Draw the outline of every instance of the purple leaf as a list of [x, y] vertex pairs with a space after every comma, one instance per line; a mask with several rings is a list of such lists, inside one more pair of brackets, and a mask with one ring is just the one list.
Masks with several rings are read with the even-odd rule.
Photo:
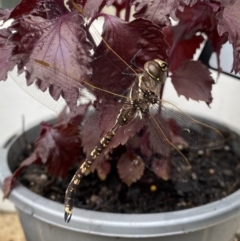
[[94, 112], [90, 112], [88, 116], [86, 116], [86, 119], [82, 128], [81, 133], [82, 145], [84, 149], [83, 150], [86, 154], [88, 156], [95, 146], [96, 146], [100, 139], [101, 130], [99, 128], [99, 123], [100, 113], [95, 111]]
[[173, 118], [169, 118], [167, 121], [168, 126], [170, 131], [169, 130], [170, 135], [170, 139], [171, 141], [175, 146], [180, 145], [185, 148], [189, 148], [189, 144], [185, 141], [183, 137], [181, 137], [180, 132], [181, 129], [180, 128], [176, 122], [176, 121], [173, 116]]
[[224, 33], [221, 37], [218, 32], [217, 28], [216, 26], [213, 30], [207, 33], [209, 41], [211, 42], [211, 45], [213, 49], [213, 53], [214, 51], [216, 54], [217, 59], [218, 73], [221, 73], [220, 56], [220, 52], [223, 45], [223, 44], [227, 42], [228, 38], [227, 33]]
[[[35, 79], [37, 79], [39, 88], [44, 91], [48, 88], [50, 89], [50, 93], [55, 100], [57, 100], [61, 94], [68, 104], [71, 110], [75, 111], [77, 100], [80, 94], [78, 88], [82, 86], [82, 83], [78, 80], [87, 75], [91, 72], [90, 65], [91, 58], [89, 58], [91, 45], [86, 41], [86, 34], [83, 26], [84, 22], [83, 18], [76, 12], [71, 12], [53, 20], [44, 20], [43, 18], [32, 16], [25, 17], [15, 22], [12, 28], [17, 31], [13, 36], [12, 41], [18, 45], [14, 50], [14, 60], [18, 61], [26, 66], [27, 76], [27, 80], [29, 85], [33, 83]], [[46, 69], [45, 66], [35, 62], [34, 59], [46, 62], [52, 66]], [[72, 78], [62, 74], [61, 71], [68, 73], [75, 77], [75, 80]]]
[[12, 70], [16, 63], [16, 62], [10, 60], [10, 59], [14, 45], [10, 42], [8, 42], [9, 37], [11, 34], [11, 32], [9, 30], [5, 29], [1, 29], [0, 32], [0, 49], [1, 53], [0, 62], [0, 80], [6, 80], [7, 78], [7, 73]]
[[27, 15], [31, 13], [31, 11], [33, 11], [37, 6], [39, 4], [44, 1], [40, 0], [23, 0], [13, 9], [9, 18], [18, 18], [24, 16], [22, 15]]
[[41, 130], [40, 137], [36, 140], [35, 145], [35, 149], [34, 151], [43, 164], [45, 164], [48, 168], [49, 173], [54, 174], [52, 175], [58, 176], [65, 177], [69, 169], [74, 163], [78, 162], [78, 158], [81, 153], [81, 142], [77, 126], [67, 123], [60, 123], [54, 126], [45, 123], [41, 123]]
[[164, 180], [169, 180], [171, 177], [170, 173], [171, 173], [170, 161], [169, 158], [165, 157], [163, 157], [161, 161], [162, 162], [154, 162], [152, 168], [155, 174], [160, 178]]
[[[175, 54], [176, 50], [181, 42], [188, 39], [195, 38], [197, 42], [193, 43], [196, 47], [200, 42], [199, 37], [191, 37], [196, 35], [197, 31], [203, 33], [207, 35], [212, 44], [213, 50], [216, 52], [218, 60], [219, 60], [220, 50], [222, 46], [226, 40], [226, 37], [220, 37], [217, 31], [217, 24], [216, 13], [220, 10], [220, 6], [218, 3], [210, 2], [203, 2], [199, 1], [192, 7], [185, 7], [183, 12], [179, 11], [177, 12], [177, 16], [179, 19], [179, 24], [173, 27], [173, 39], [172, 48], [170, 54], [170, 59], [175, 58]], [[218, 68], [220, 72], [220, 60], [218, 63]], [[188, 58], [191, 59], [192, 57]], [[191, 19], [191, 21], [188, 20]]]
[[188, 39], [184, 39], [180, 42], [179, 42], [177, 47], [174, 52], [174, 55], [170, 62], [170, 70], [173, 71], [177, 69], [184, 61], [188, 59], [192, 59], [196, 51], [200, 46], [200, 45], [204, 40], [203, 36], [201, 35], [195, 35]]
[[175, 49], [171, 52], [173, 53], [170, 60], [169, 66], [169, 70], [172, 71], [176, 70], [184, 61], [188, 59], [192, 59], [196, 51], [200, 46], [204, 39], [201, 35], [185, 36], [179, 41], [175, 38], [174, 37], [178, 34], [175, 34], [175, 29], [174, 27], [172, 28], [166, 28], [164, 29], [164, 33], [170, 46], [171, 46]]
[[211, 92], [212, 88], [213, 83], [214, 85], [214, 80], [213, 80], [207, 67], [203, 65], [199, 61], [195, 61], [187, 60], [175, 71], [173, 73], [171, 77], [172, 77], [172, 82], [179, 96], [182, 95], [188, 100], [190, 98], [197, 101], [204, 101], [211, 104], [212, 98]]
[[81, 153], [81, 143], [77, 127], [68, 123], [60, 123], [54, 126], [52, 126], [46, 123], [41, 123], [41, 132], [39, 138], [35, 142], [35, 147], [33, 153], [29, 157], [24, 160], [13, 174], [12, 176], [8, 177], [4, 180], [3, 190], [5, 199], [9, 194], [12, 189], [14, 184], [14, 180], [19, 176], [23, 168], [30, 165], [34, 163], [39, 164], [43, 164], [47, 166], [48, 172], [57, 177], [65, 177], [68, 172], [69, 168], [73, 166], [74, 163], [78, 162], [78, 158]]
[[180, 4], [180, 0], [150, 0], [152, 1], [146, 0], [134, 0], [133, 2], [132, 0], [132, 5], [135, 5], [135, 9], [136, 13], [134, 15], [135, 18], [144, 18], [149, 20], [156, 24], [160, 25], [165, 25], [169, 26], [170, 25], [170, 21], [169, 17], [170, 15], [173, 19], [177, 20], [175, 17], [175, 12], [178, 8]]
[[108, 150], [112, 149], [120, 145], [125, 145], [129, 139], [133, 137], [135, 134], [141, 130], [144, 124], [144, 123], [141, 119], [136, 117], [135, 119], [131, 121], [127, 124], [121, 127], [111, 141], [108, 146], [107, 149]]
[[89, 18], [93, 17], [97, 12], [101, 11], [101, 10], [105, 4], [105, 1], [103, 0], [88, 0], [85, 5], [83, 9], [84, 14]]
[[[111, 106], [104, 105], [106, 110], [104, 115], [102, 111], [95, 112], [88, 116], [82, 128], [81, 134], [82, 144], [84, 148], [84, 151], [88, 156], [95, 146], [96, 146], [102, 136], [103, 137], [113, 127], [116, 121], [117, 115], [111, 118], [108, 117], [112, 116], [107, 114], [112, 112]], [[126, 144], [126, 142], [138, 132], [140, 131], [144, 123], [139, 118], [135, 118], [134, 120], [123, 126], [118, 130], [107, 147], [104, 149], [103, 154], [100, 155], [97, 160], [97, 163], [101, 163], [105, 154], [109, 152], [112, 149], [117, 147], [117, 146]]]
[[100, 114], [99, 119], [99, 123], [98, 123], [101, 135], [102, 136], [104, 135], [115, 125], [117, 117], [122, 107], [122, 104], [117, 103], [114, 105], [115, 104], [105, 103], [104, 102], [100, 104], [102, 105], [98, 105], [98, 107], [101, 106], [99, 109]]
[[25, 15], [33, 14], [36, 16], [40, 16], [46, 19], [52, 19], [63, 14], [66, 14], [68, 11], [64, 4], [64, 0], [22, 0], [13, 10], [9, 17], [10, 18], [14, 18], [14, 19], [22, 17]]
[[16, 178], [20, 175], [24, 167], [28, 166], [34, 163], [39, 163], [39, 159], [36, 154], [37, 153], [32, 153], [29, 157], [22, 162], [21, 163], [19, 167], [15, 171], [12, 175], [6, 178], [5, 178], [2, 189], [3, 191], [4, 197], [2, 198], [7, 198], [9, 195], [14, 186], [14, 182]]
[[4, 9], [0, 8], [0, 20], [7, 21], [8, 20], [11, 13], [13, 9]]
[[240, 51], [239, 46], [233, 45], [233, 50], [234, 48], [233, 55], [234, 59], [233, 64], [232, 71], [235, 71], [235, 73], [239, 73], [240, 71]]
[[[125, 7], [125, 4], [121, 4], [126, 0], [75, 0], [74, 2], [79, 5], [80, 5], [82, 9], [83, 15], [87, 17], [87, 18], [91, 18], [100, 13], [103, 8], [103, 7], [108, 6], [106, 7], [113, 5], [117, 8], [117, 12], [118, 10], [119, 12], [120, 8]], [[71, 8], [74, 9], [74, 8], [75, 7]], [[70, 3], [71, 5], [71, 2]]]
[[240, 59], [239, 61], [240, 53], [240, 40], [239, 42], [240, 34], [240, 1], [236, 1], [235, 3], [226, 7], [219, 13], [218, 13], [217, 17], [219, 21], [218, 28], [219, 34], [222, 35], [226, 32], [228, 33], [229, 42], [233, 45], [234, 53], [234, 60], [232, 70], [236, 73], [240, 72]]
[[123, 182], [129, 186], [133, 183], [140, 179], [144, 172], [145, 168], [143, 163], [140, 157], [135, 155], [130, 152], [125, 152], [118, 161], [117, 166], [119, 176]]
[[185, 5], [189, 5], [191, 7], [199, 1], [197, 0], [182, 0], [182, 1]]
[[97, 166], [96, 170], [99, 178], [101, 181], [107, 180], [106, 179], [111, 170], [111, 167], [110, 163], [105, 161], [106, 162], [104, 162]]
[[[110, 131], [111, 129], [115, 124], [123, 104], [118, 102], [110, 103], [113, 101], [109, 100], [107, 102], [105, 101], [102, 102], [97, 105], [99, 119], [98, 123], [98, 127], [100, 131], [100, 137], [102, 137], [107, 134], [106, 133]], [[127, 124], [121, 127], [116, 133], [107, 147], [104, 152], [106, 153], [110, 151], [112, 149], [120, 145], [124, 145], [128, 140], [136, 134], [136, 132], [140, 131], [144, 124], [142, 120], [138, 118], [135, 118], [135, 119], [131, 121]]]
[[126, 3], [126, 0], [107, 0], [106, 5], [107, 6], [113, 5], [116, 6], [122, 5], [125, 1]]
[[91, 105], [91, 103], [86, 103], [88, 104], [82, 104], [78, 106], [75, 113], [74, 114], [70, 113], [72, 112], [68, 113], [69, 122], [72, 124], [80, 127], [81, 126], [84, 119], [89, 110], [89, 108]]
[[182, 11], [178, 11], [176, 15], [179, 19], [179, 23], [176, 27], [176, 29], [175, 33], [178, 33], [178, 27], [180, 31], [176, 37], [176, 39], [181, 39], [181, 36], [184, 34], [196, 33], [198, 31], [205, 31], [203, 30], [211, 31], [216, 25], [216, 14], [220, 7], [218, 3], [197, 2], [193, 7], [185, 7], [183, 13]]
[[224, 6], [226, 6], [234, 4], [237, 0], [214, 0], [218, 2], [219, 2]]
[[[98, 143], [100, 141], [101, 135], [101, 131], [99, 128], [99, 121], [101, 113], [96, 111], [92, 112], [91, 112], [87, 115], [81, 130], [81, 137], [84, 154], [85, 152], [88, 157], [92, 151]], [[98, 157], [94, 162], [91, 168], [93, 170], [94, 170], [100, 165], [104, 162], [105, 158], [104, 153], [105, 155], [106, 151], [105, 149]]]
[[127, 90], [133, 82], [135, 76], [128, 66], [135, 56], [136, 65], [141, 69], [146, 62], [155, 58], [157, 58], [167, 61], [167, 56], [168, 44], [166, 43], [165, 38], [158, 26], [153, 24], [149, 20], [138, 19], [128, 23], [115, 17], [108, 15], [104, 15], [105, 19], [105, 22], [103, 30], [103, 38], [108, 45], [107, 47], [103, 40], [98, 47], [94, 55], [95, 59], [93, 62], [93, 84], [99, 87], [113, 92], [119, 94], [125, 94]]
[[212, 42], [214, 51], [216, 51], [218, 57], [219, 56], [219, 52], [224, 41], [224, 38], [219, 38], [215, 35], [217, 26], [217, 22], [216, 15], [220, 8], [219, 3], [213, 2], [206, 2], [198, 1], [192, 6], [194, 7], [185, 6], [184, 11], [177, 11], [176, 15], [179, 20], [178, 24], [170, 29], [171, 28], [165, 28], [164, 31], [167, 37], [168, 41], [171, 45], [170, 56], [170, 70], [174, 70], [178, 68], [184, 60], [188, 59], [192, 59], [193, 55], [200, 44], [203, 40], [202, 36], [196, 35], [196, 33], [200, 32], [206, 34]]
[[[158, 132], [162, 132], [164, 136], [164, 138], [166, 138], [170, 140], [171, 134], [171, 130], [168, 124], [164, 119], [160, 110], [158, 114], [157, 112], [154, 116], [155, 120], [159, 121], [158, 122], [158, 124], [161, 128], [161, 131], [157, 130], [156, 131], [155, 125], [157, 124], [150, 122], [152, 121], [148, 122], [148, 126], [147, 127], [149, 134], [149, 146], [152, 152], [151, 155], [156, 153], [160, 153], [161, 154], [161, 158], [157, 158], [160, 160], [159, 163], [165, 158], [170, 156], [170, 153], [171, 151], [169, 147], [168, 149], [161, 135], [157, 134]], [[150, 166], [151, 168], [151, 163], [148, 163]]]
[[[109, 0], [106, 5], [107, 6], [113, 5], [114, 6], [116, 10], [116, 14], [114, 14], [118, 17], [120, 17], [120, 15], [122, 10], [126, 10], [125, 19], [127, 21], [129, 21], [129, 16], [127, 12], [130, 12], [130, 9], [129, 2], [125, 0]], [[128, 5], [125, 4], [129, 3], [128, 4]]]
[[[184, 56], [192, 47], [192, 54], [196, 48], [197, 48], [201, 41], [201, 37], [195, 35], [197, 32], [201, 32], [207, 35], [209, 40], [211, 41], [214, 52], [216, 52], [218, 61], [218, 68], [220, 72], [220, 61], [219, 57], [222, 46], [226, 40], [226, 36], [220, 37], [217, 31], [217, 24], [216, 13], [220, 10], [220, 6], [218, 3], [210, 2], [203, 2], [199, 1], [192, 7], [185, 7], [183, 12], [179, 11], [177, 12], [177, 16], [179, 19], [179, 23], [172, 28], [172, 46], [170, 54], [170, 69], [173, 70], [177, 68], [182, 63], [179, 61], [177, 61], [178, 56], [184, 60]], [[178, 53], [179, 49], [178, 49], [181, 44], [188, 43], [190, 47], [187, 51], [185, 48], [185, 53]], [[190, 51], [187, 59], [191, 59]], [[168, 30], [164, 29], [165, 33]], [[190, 39], [195, 40], [191, 42]]]

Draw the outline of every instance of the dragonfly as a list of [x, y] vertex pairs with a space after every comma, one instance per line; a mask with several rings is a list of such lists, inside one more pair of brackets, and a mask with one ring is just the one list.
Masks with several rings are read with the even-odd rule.
[[[99, 140], [85, 160], [80, 166], [72, 178], [65, 193], [65, 197], [64, 218], [67, 223], [71, 220], [76, 192], [84, 175], [91, 167], [101, 154], [108, 149], [114, 138], [120, 130], [130, 131], [138, 126], [139, 131], [134, 136], [128, 140], [127, 145], [129, 149], [137, 155], [141, 157], [146, 167], [155, 172], [161, 172], [161, 168], [166, 162], [169, 163], [169, 176], [173, 179], [186, 181], [191, 171], [191, 167], [187, 159], [177, 147], [175, 141], [173, 141], [175, 135], [181, 138], [181, 143], [185, 143], [188, 148], [197, 149], [215, 149], [223, 146], [223, 138], [221, 134], [217, 129], [200, 122], [169, 102], [165, 101], [160, 98], [160, 91], [168, 75], [168, 64], [164, 61], [160, 59], [154, 59], [146, 62], [142, 70], [135, 72], [131, 66], [127, 63], [102, 39], [108, 49], [125, 64], [128, 69], [132, 70], [135, 78], [131, 78], [132, 83], [124, 94], [115, 93], [109, 90], [100, 88], [85, 80], [72, 75], [54, 64], [49, 63], [39, 59], [32, 59], [39, 69], [53, 75], [56, 73], [69, 81], [73, 83], [81, 83], [90, 95], [95, 93], [99, 96], [105, 96], [108, 102], [104, 102], [107, 108], [108, 103], [114, 103], [120, 107], [117, 112], [115, 118], [114, 123], [108, 130]], [[150, 143], [145, 143], [151, 151], [146, 153], [138, 145], [142, 138], [138, 134], [142, 131], [142, 135], [149, 138]], [[60, 86], [64, 89], [68, 86]], [[41, 103], [41, 99], [38, 99]]]
[[136, 147], [130, 145], [130, 147], [136, 154], [141, 156], [146, 167], [154, 171], [162, 166], [164, 161], [169, 160], [171, 170], [170, 177], [182, 181], [188, 179], [191, 168], [187, 159], [171, 140], [168, 128], [163, 124], [173, 119], [178, 127], [178, 135], [186, 142], [188, 147], [194, 149], [215, 149], [223, 146], [223, 138], [220, 132], [214, 128], [196, 120], [171, 103], [163, 100], [159, 98], [159, 90], [166, 80], [168, 71], [168, 64], [160, 59], [156, 59], [145, 63], [143, 72], [137, 75], [126, 96], [118, 95], [94, 86], [82, 80], [80, 80], [53, 65], [40, 60], [35, 60], [36, 63], [43, 68], [51, 72], [57, 71], [73, 81], [80, 81], [93, 90], [115, 97], [114, 101], [122, 99], [122, 106], [116, 118], [115, 123], [103, 137], [99, 141], [76, 172], [69, 184], [65, 194], [65, 199], [64, 218], [66, 222], [70, 222], [74, 204], [75, 195], [80, 182], [84, 175], [91, 167], [94, 162], [104, 150], [108, 147], [112, 140], [119, 130], [128, 124], [141, 122], [149, 127], [148, 131], [152, 133], [152, 140], [153, 144], [152, 149], [153, 152], [151, 156], [147, 156], [143, 153], [139, 152]]

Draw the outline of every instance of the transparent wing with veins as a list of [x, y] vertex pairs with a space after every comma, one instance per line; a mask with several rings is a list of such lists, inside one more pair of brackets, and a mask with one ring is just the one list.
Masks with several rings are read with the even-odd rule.
[[159, 100], [161, 105], [161, 112], [155, 117], [158, 119], [160, 114], [162, 118], [166, 120], [171, 128], [171, 132], [176, 136], [176, 135], [180, 137], [187, 142], [188, 147], [192, 149], [216, 149], [222, 146], [224, 141], [221, 133], [216, 129], [212, 127], [193, 118], [176, 106], [167, 101]]
[[[138, 145], [132, 145], [129, 139], [129, 147], [136, 153], [142, 157], [146, 166], [153, 171], [160, 177], [164, 179], [170, 179], [184, 181], [188, 179], [191, 172], [191, 168], [187, 159], [176, 146], [181, 145], [193, 149], [216, 149], [223, 146], [224, 140], [220, 132], [216, 129], [210, 126], [196, 120], [171, 103], [159, 99], [158, 104], [151, 107], [149, 114], [145, 115], [144, 119], [145, 125], [145, 136], [148, 136], [149, 143], [143, 142], [144, 138], [139, 137]], [[132, 141], [136, 141], [136, 139]]]
[[[55, 67], [48, 63], [40, 60], [33, 60], [33, 65], [40, 71], [45, 73], [46, 79], [48, 75], [49, 76], [56, 76], [56, 82], [54, 83], [55, 89], [58, 88], [59, 90], [59, 94], [58, 99], [54, 99], [49, 93], [51, 90], [51, 86], [48, 87], [42, 86], [41, 81], [36, 80], [33, 84], [28, 86], [24, 74], [18, 75], [16, 69], [9, 74], [12, 79], [26, 92], [34, 98], [58, 114], [60, 114], [63, 109], [67, 107], [71, 103], [66, 103], [66, 102], [61, 95], [61, 89], [67, 90], [70, 96], [73, 95], [79, 95], [78, 102], [73, 104], [77, 106], [80, 104], [83, 104], [90, 101], [94, 101], [96, 99], [95, 95], [97, 94], [109, 100], [109, 104], [113, 98], [119, 102], [125, 102], [129, 99], [126, 97], [121, 95], [115, 94], [107, 90], [103, 90], [90, 84], [90, 83], [85, 80], [80, 79], [67, 73], [61, 69], [57, 67]], [[57, 71], [57, 75], [55, 74]]]

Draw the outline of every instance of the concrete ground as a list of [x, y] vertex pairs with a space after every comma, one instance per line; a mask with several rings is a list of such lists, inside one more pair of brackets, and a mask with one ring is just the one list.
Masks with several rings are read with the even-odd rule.
[[24, 234], [22, 230], [21, 226], [17, 213], [10, 213], [0, 212], [0, 241], [26, 241]]

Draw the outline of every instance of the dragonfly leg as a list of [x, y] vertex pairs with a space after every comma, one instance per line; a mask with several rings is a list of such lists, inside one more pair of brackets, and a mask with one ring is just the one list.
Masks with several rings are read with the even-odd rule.
[[130, 62], [131, 65], [136, 68], [140, 68], [141, 67], [137, 66], [136, 62], [136, 58], [138, 54], [142, 51], [142, 50], [141, 46], [135, 55], [134, 55]]
[[132, 72], [131, 67], [133, 67], [137, 69], [141, 69], [136, 63], [136, 58], [138, 54], [142, 51], [142, 49], [141, 47], [133, 57], [130, 62], [130, 66], [126, 67], [125, 71], [124, 69], [122, 73], [122, 74], [126, 76], [136, 76], [136, 74]]

